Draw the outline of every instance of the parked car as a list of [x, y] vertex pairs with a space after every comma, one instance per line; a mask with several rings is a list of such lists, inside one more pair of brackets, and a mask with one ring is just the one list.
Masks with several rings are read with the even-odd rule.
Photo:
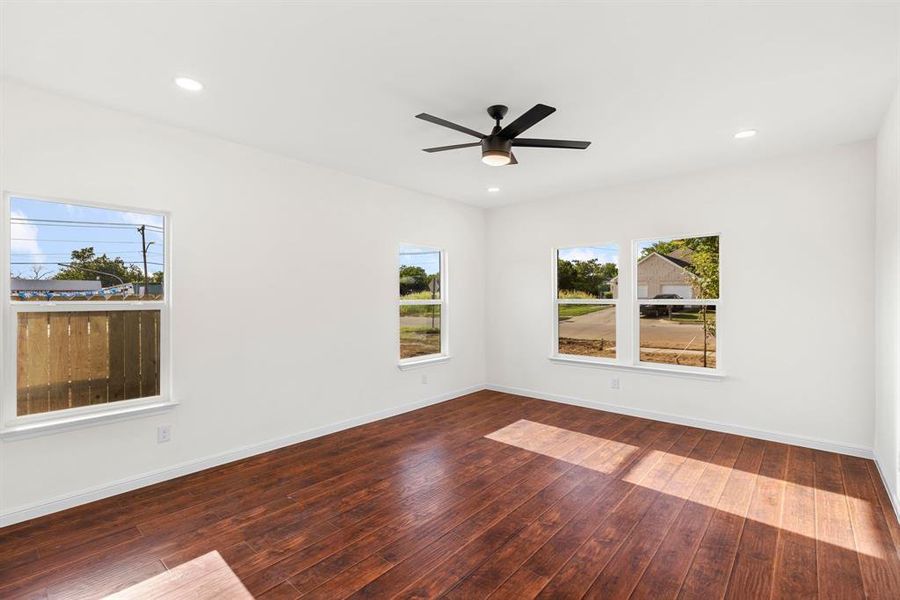
[[[673, 312], [681, 312], [685, 310], [685, 306], [681, 305], [656, 305], [640, 304], [640, 315], [657, 318], [669, 315]], [[683, 299], [683, 297], [677, 294], [658, 294], [652, 299], [657, 300], [668, 300]]]

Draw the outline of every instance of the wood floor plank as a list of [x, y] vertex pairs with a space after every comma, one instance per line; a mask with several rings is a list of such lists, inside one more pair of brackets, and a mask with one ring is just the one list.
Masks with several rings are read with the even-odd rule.
[[715, 432], [705, 432], [700, 441], [680, 465], [662, 489], [645, 515], [631, 531], [615, 554], [600, 573], [584, 597], [589, 598], [628, 598], [632, 592], [675, 519], [696, 485], [725, 436]]
[[108, 596], [103, 600], [187, 600], [225, 598], [232, 600], [254, 600], [234, 574], [218, 552], [211, 552], [191, 561]]
[[857, 552], [865, 591], [868, 598], [887, 598], [886, 591], [895, 596], [900, 594], [900, 560], [892, 539], [889, 526], [882, 511], [864, 460], [859, 458], [844, 456], [840, 456], [844, 485]]
[[612, 509], [570, 559], [539, 594], [539, 598], [580, 597], [584, 595], [635, 525], [639, 522], [659, 494], [658, 490], [663, 488], [704, 434], [701, 430], [687, 428], [677, 434], [675, 442], [669, 447], [660, 449], [634, 467], [623, 478], [632, 486], [625, 498]]
[[852, 599], [866, 597], [852, 528], [847, 500], [844, 495], [844, 489], [839, 457], [835, 454], [816, 451], [814, 457], [816, 482], [815, 499], [817, 530], [817, 576], [819, 593], [825, 597]]
[[900, 529], [874, 462], [492, 391], [484, 391], [0, 529], [0, 598], [96, 598], [122, 590], [215, 550], [253, 596], [269, 600], [323, 597], [561, 598], [565, 597], [642, 598], [772, 597], [781, 598], [897, 598], [900, 584]]
[[785, 491], [780, 532], [775, 553], [773, 582], [771, 596], [776, 599], [783, 600], [814, 598], [818, 596], [818, 583], [816, 573], [815, 465], [813, 450], [790, 446], [788, 453], [788, 462], [785, 480]]
[[785, 483], [784, 479], [787, 466], [788, 446], [770, 442], [766, 447], [735, 558], [726, 593], [726, 598], [735, 599], [750, 597], [763, 598], [769, 596], [772, 588], [775, 556], [779, 538]]
[[632, 594], [633, 598], [672, 598], [676, 597], [707, 527], [715, 511], [715, 507], [724, 489], [730, 473], [746, 439], [728, 434], [723, 441], [675, 521], [666, 533], [665, 537], [645, 570]]
[[[552, 523], [555, 519], [545, 516], [552, 508], [559, 512], [561, 506], [568, 507], [567, 513], [578, 510], [599, 494], [608, 478], [602, 470], [581, 466], [585, 464], [598, 465], [603, 460], [613, 468], [621, 464], [615, 457], [626, 457], [634, 452], [630, 442], [635, 441], [649, 428], [649, 424], [641, 424], [632, 430], [624, 429], [612, 440], [580, 433], [569, 441], [580, 441], [576, 447], [560, 445], [549, 449], [550, 454], [574, 464], [564, 477], [554, 482], [515, 511], [474, 535], [466, 535], [461, 531], [455, 531], [453, 536], [442, 540], [432, 552], [441, 559], [426, 569], [417, 558], [404, 565], [409, 575], [399, 577], [406, 587], [400, 596], [417, 597], [444, 594], [488, 558], [494, 557], [498, 549], [514, 536], [519, 539], [520, 531], [540, 519]], [[657, 435], [661, 434], [654, 428], [649, 434]], [[485, 594], [485, 588], [479, 585], [479, 593]], [[376, 595], [386, 590], [378, 589]]]
[[509, 540], [487, 560], [461, 580], [459, 584], [446, 594], [447, 598], [469, 598], [479, 594], [487, 595], [498, 587], [556, 533], [580, 513], [585, 510], [602, 495], [607, 486], [615, 480], [613, 476], [607, 474], [626, 467], [641, 456], [632, 444], [642, 444], [641, 436], [661, 434], [661, 430], [649, 424], [643, 424], [640, 428], [622, 430], [625, 435], [617, 440], [609, 440], [582, 461], [581, 466], [590, 465], [591, 474], [587, 475], [578, 488], [545, 511], [538, 519]]
[[724, 596], [748, 508], [765, 449], [765, 442], [748, 438], [744, 444], [714, 513], [693, 558], [691, 565], [679, 592], [679, 597], [703, 599]]
[[615, 461], [618, 469], [610, 471], [612, 477], [592, 502], [574, 518], [557, 531], [509, 577], [491, 596], [499, 598], [524, 598], [535, 597], [551, 580], [559, 570], [588, 538], [604, 517], [626, 497], [634, 486], [618, 478], [625, 473], [633, 473], [632, 466], [640, 463], [640, 468], [646, 471], [650, 463], [644, 460], [660, 449], [670, 447], [674, 442], [672, 430], [660, 424], [654, 424], [644, 432], [636, 442], [638, 448], [630, 454], [628, 460], [623, 462]]

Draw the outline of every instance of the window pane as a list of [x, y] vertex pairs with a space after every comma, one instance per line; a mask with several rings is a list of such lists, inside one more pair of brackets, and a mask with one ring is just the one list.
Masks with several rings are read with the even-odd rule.
[[640, 307], [640, 360], [646, 362], [712, 368], [716, 366], [716, 306], [642, 305]]
[[400, 313], [400, 358], [402, 359], [441, 353], [441, 305], [403, 305], [399, 307]]
[[655, 240], [638, 243], [637, 251], [637, 297], [655, 299], [719, 299], [719, 236], [707, 236], [669, 240]]
[[405, 245], [400, 247], [399, 258], [399, 294], [402, 299], [440, 299], [441, 267], [441, 254], [439, 250], [432, 248]]
[[616, 354], [616, 310], [614, 305], [584, 304], [558, 304], [558, 353], [563, 354], [615, 358]]
[[12, 300], [106, 299], [121, 300], [161, 299], [163, 295], [164, 271], [164, 220], [163, 216], [16, 197], [10, 198], [10, 267]]
[[606, 246], [565, 248], [557, 250], [557, 281], [558, 299], [605, 299], [618, 298], [618, 248], [615, 244]]
[[17, 415], [21, 416], [84, 406], [159, 395], [160, 391], [160, 310], [130, 311], [30, 312], [17, 314]]

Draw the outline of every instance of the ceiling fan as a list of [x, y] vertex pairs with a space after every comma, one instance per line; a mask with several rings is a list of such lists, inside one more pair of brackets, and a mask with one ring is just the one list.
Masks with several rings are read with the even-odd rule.
[[503, 105], [495, 105], [488, 107], [487, 111], [490, 117], [496, 122], [489, 136], [461, 125], [424, 113], [416, 115], [417, 118], [480, 138], [478, 142], [428, 148], [422, 150], [430, 153], [469, 147], [482, 146], [482, 162], [491, 166], [500, 166], [518, 163], [512, 151], [512, 147], [536, 147], [540, 148], [585, 149], [590, 145], [590, 141], [578, 141], [524, 138], [517, 137], [522, 133], [554, 112], [556, 108], [541, 104], [535, 106], [501, 129], [500, 122], [508, 111], [508, 107]]

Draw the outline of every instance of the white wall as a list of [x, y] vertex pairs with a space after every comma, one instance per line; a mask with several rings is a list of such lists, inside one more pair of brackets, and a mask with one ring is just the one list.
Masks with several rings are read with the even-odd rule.
[[900, 268], [900, 186], [900, 88], [897, 93], [880, 131], [877, 142], [876, 267], [875, 277], [876, 285], [876, 351], [876, 394], [874, 451], [882, 473], [896, 506], [900, 506], [900, 491], [898, 487], [898, 461], [900, 428], [900, 383], [897, 378], [900, 367]]
[[[480, 210], [286, 159], [249, 148], [4, 82], [0, 184], [8, 192], [170, 210], [173, 218], [174, 395], [182, 403], [170, 413], [0, 444], [0, 509], [9, 519], [26, 515], [20, 509], [110, 483], [431, 398], [450, 395], [484, 382], [483, 316], [484, 217]], [[448, 251], [452, 360], [421, 370], [399, 372], [396, 362], [396, 252], [400, 241], [440, 246]], [[156, 445], [156, 426], [172, 423], [173, 442]], [[257, 283], [271, 286], [268, 292], [250, 291]], [[428, 373], [428, 385], [421, 384], [421, 373]]]
[[[608, 404], [683, 420], [693, 419], [784, 436], [865, 454], [871, 450], [873, 433], [873, 395], [874, 146], [870, 141], [813, 153], [539, 202], [490, 210], [487, 217], [488, 383], [539, 395]], [[553, 363], [548, 358], [552, 343], [551, 248], [613, 242], [627, 247], [633, 239], [719, 231], [721, 235], [722, 298], [718, 329], [721, 362], [728, 378], [717, 382]], [[621, 390], [610, 390], [609, 379], [620, 377]]]

